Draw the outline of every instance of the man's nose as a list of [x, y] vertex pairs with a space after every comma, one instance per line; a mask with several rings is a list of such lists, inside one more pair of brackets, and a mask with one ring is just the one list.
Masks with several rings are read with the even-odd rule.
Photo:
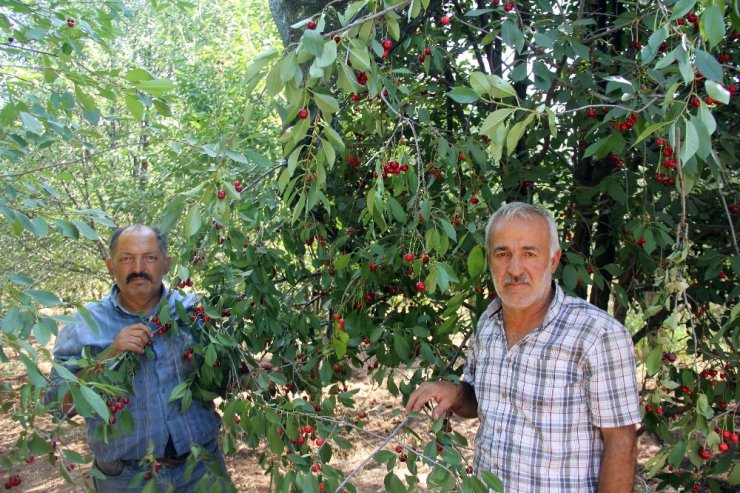
[[142, 258], [136, 258], [134, 259], [134, 263], [135, 271], [138, 272], [143, 272], [145, 264], [144, 259]]
[[510, 275], [515, 276], [519, 276], [523, 271], [523, 264], [520, 258], [516, 255], [512, 255], [507, 265], [507, 271]]

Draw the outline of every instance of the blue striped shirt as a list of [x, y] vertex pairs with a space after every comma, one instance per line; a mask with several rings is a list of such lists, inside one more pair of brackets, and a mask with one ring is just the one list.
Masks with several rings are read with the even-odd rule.
[[[98, 460], [104, 462], [119, 460], [138, 460], [146, 456], [150, 443], [155, 457], [163, 457], [166, 445], [171, 436], [178, 455], [188, 452], [192, 444], [205, 445], [217, 438], [220, 426], [220, 418], [215, 411], [213, 404], [194, 399], [190, 407], [182, 413], [180, 401], [167, 402], [172, 390], [196, 369], [196, 359], [183, 359], [183, 354], [193, 342], [190, 320], [178, 321], [178, 328], [152, 338], [152, 360], [145, 355], [137, 355], [140, 367], [133, 375], [131, 383], [134, 391], [125, 407], [132, 415], [134, 424], [131, 434], [113, 433], [108, 436], [106, 444], [96, 434], [96, 429], [103, 424], [101, 417], [86, 418], [89, 445]], [[110, 346], [122, 327], [137, 323], [145, 323], [156, 314], [156, 308], [144, 317], [127, 312], [118, 302], [119, 290], [114, 284], [110, 294], [101, 300], [87, 304], [86, 308], [97, 326], [97, 330], [90, 327], [78, 312], [76, 316], [77, 322], [62, 327], [56, 340], [53, 351], [53, 357], [74, 372], [80, 368], [74, 364], [81, 356], [84, 348], [89, 348], [94, 356]], [[168, 297], [172, 320], [178, 318], [175, 305], [178, 301], [190, 312], [197, 301], [197, 297], [162, 287], [163, 297]], [[64, 380], [52, 369], [47, 401], [67, 391]], [[157, 328], [150, 324], [154, 333]]]

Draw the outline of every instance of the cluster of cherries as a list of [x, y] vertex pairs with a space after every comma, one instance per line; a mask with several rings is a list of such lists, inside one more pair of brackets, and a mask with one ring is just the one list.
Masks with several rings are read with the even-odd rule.
[[628, 131], [633, 128], [636, 123], [638, 119], [637, 113], [632, 112], [624, 121], [620, 122], [617, 120], [612, 123], [612, 128], [615, 130], [619, 129], [619, 132], [624, 133]]
[[[397, 161], [394, 160], [383, 164], [382, 178], [384, 179], [391, 175], [396, 175], [408, 171], [409, 167], [408, 164], [401, 164]], [[373, 171], [373, 177], [376, 178], [378, 177], [378, 173]]]
[[109, 424], [114, 425], [117, 420], [115, 416], [116, 413], [124, 408], [130, 401], [128, 397], [124, 397], [116, 396], [115, 398], [106, 400], [106, 405], [111, 413], [111, 417], [109, 419]]
[[[656, 144], [662, 149], [661, 154], [665, 159], [661, 165], [667, 169], [674, 169], [677, 167], [677, 163], [674, 157], [674, 148], [663, 138], [656, 139]], [[654, 178], [656, 182], [660, 183], [666, 186], [675, 185], [675, 178], [671, 176], [666, 176], [662, 173], [656, 173]]]

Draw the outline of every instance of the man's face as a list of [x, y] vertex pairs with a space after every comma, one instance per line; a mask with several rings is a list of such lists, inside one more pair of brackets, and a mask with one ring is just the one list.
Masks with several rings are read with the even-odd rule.
[[163, 277], [169, 269], [171, 258], [163, 256], [155, 234], [152, 230], [142, 228], [125, 231], [119, 236], [116, 248], [111, 258], [105, 262], [109, 271], [121, 292], [122, 300], [148, 300], [158, 296]]
[[496, 292], [505, 308], [524, 309], [543, 303], [549, 297], [552, 275], [556, 270], [561, 254], [559, 249], [551, 255], [549, 233], [546, 220], [537, 216], [528, 218], [498, 219], [492, 227], [488, 248], [489, 262]]

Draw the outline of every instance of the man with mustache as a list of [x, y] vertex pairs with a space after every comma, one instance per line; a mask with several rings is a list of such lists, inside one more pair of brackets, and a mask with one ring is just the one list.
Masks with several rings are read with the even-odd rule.
[[[220, 419], [212, 404], [195, 400], [183, 411], [179, 400], [169, 401], [171, 391], [197, 369], [196, 360], [183, 357], [197, 336], [197, 327], [191, 327], [191, 319], [177, 320], [180, 313], [193, 311], [197, 297], [166, 288], [162, 281], [170, 266], [166, 238], [157, 229], [141, 225], [132, 225], [115, 231], [111, 237], [106, 265], [114, 283], [109, 296], [85, 306], [86, 316], [77, 313], [77, 321], [62, 328], [53, 348], [54, 358], [86, 380], [94, 380], [101, 367], [88, 367], [82, 371], [76, 363], [88, 352], [98, 361], [105, 362], [131, 352], [136, 355], [137, 370], [131, 376], [132, 396], [106, 396], [112, 415], [109, 424], [113, 431], [104, 436], [105, 423], [97, 416], [86, 419], [89, 445], [95, 455], [95, 466], [98, 476], [94, 476], [96, 491], [116, 493], [141, 491], [147, 481], [156, 482], [156, 491], [213, 491], [210, 487], [220, 484], [218, 491], [233, 491], [217, 441]], [[75, 412], [68, 387], [57, 371], [52, 371], [47, 403], [60, 398], [65, 417], [73, 416]], [[133, 431], [124, 434], [116, 425], [125, 409], [131, 416]], [[158, 327], [154, 318], [169, 310], [171, 325]], [[150, 349], [150, 357], [145, 356], [147, 345]], [[197, 456], [192, 454], [191, 447], [196, 447]]]
[[406, 408], [416, 412], [433, 400], [432, 418], [436, 419], [451, 411], [465, 418], [479, 417], [480, 423], [474, 450], [474, 468], [477, 474], [489, 470], [501, 479], [506, 493], [571, 492], [627, 493], [632, 491], [637, 453], [635, 424], [640, 422], [634, 350], [629, 332], [611, 316], [581, 299], [565, 295], [552, 278], [561, 256], [556, 225], [550, 213], [541, 207], [515, 202], [503, 206], [491, 216], [486, 229], [488, 261], [497, 295], [480, 318], [469, 349], [461, 383], [438, 381], [424, 383], [410, 395]]

